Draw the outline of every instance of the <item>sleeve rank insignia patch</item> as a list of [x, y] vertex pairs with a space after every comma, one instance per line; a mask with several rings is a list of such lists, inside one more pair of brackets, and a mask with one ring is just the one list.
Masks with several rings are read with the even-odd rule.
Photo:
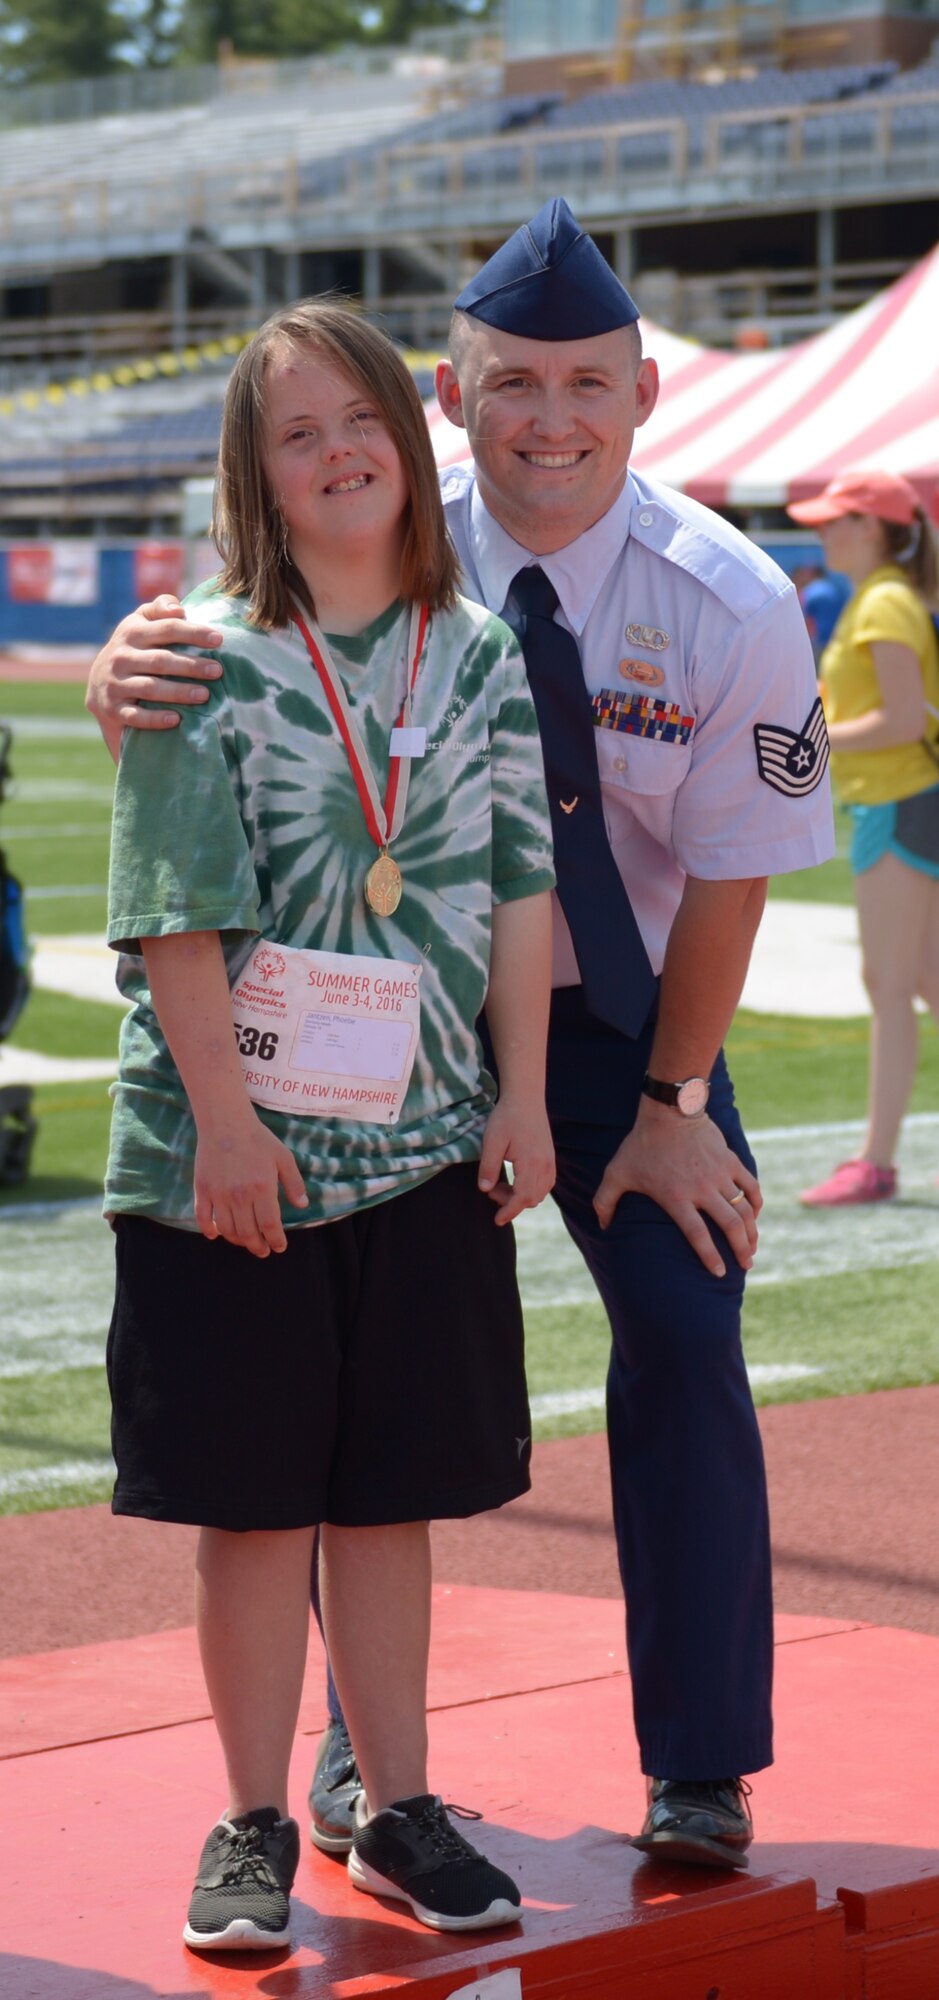
[[780, 793], [796, 798], [813, 791], [823, 779], [829, 760], [829, 744], [821, 699], [817, 698], [800, 732], [796, 733], [782, 725], [758, 724], [753, 727], [759, 777]]

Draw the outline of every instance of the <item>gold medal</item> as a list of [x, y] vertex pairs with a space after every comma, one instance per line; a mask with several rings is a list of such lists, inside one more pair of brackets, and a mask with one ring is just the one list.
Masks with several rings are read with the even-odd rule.
[[[343, 740], [368, 830], [379, 851], [365, 878], [364, 893], [367, 906], [379, 917], [393, 916], [401, 902], [403, 886], [400, 868], [388, 851], [388, 842], [398, 836], [404, 821], [411, 757], [394, 748], [396, 732], [392, 734], [385, 799], [382, 805], [372, 767], [348, 705], [346, 694], [319, 627], [311, 633], [298, 610], [293, 618], [303, 638], [323, 688], [335, 724]], [[423, 755], [424, 731], [412, 732], [410, 703], [425, 642], [429, 616], [427, 604], [411, 607], [408, 649], [412, 656], [407, 689], [395, 729], [406, 732], [409, 740], [417, 733], [422, 740], [416, 754]]]
[[383, 849], [368, 871], [365, 881], [365, 897], [369, 906], [375, 914], [384, 917], [394, 914], [401, 902], [403, 887], [400, 869], [387, 850]]

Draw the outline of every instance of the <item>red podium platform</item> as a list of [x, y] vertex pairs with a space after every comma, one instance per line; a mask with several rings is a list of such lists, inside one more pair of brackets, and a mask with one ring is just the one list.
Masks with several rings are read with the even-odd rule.
[[[757, 1839], [746, 1876], [653, 1866], [626, 1844], [643, 1815], [643, 1792], [631, 1727], [620, 1605], [602, 1600], [456, 1587], [437, 1589], [431, 1689], [432, 1780], [447, 1797], [485, 1812], [485, 1849], [520, 1880], [523, 1924], [468, 1940], [433, 1936], [396, 1907], [355, 1893], [339, 1865], [305, 1848], [295, 1893], [294, 1952], [205, 1958], [187, 1952], [180, 1935], [195, 1858], [224, 1793], [191, 1630], [0, 1661], [0, 1755], [3, 1759], [1, 1998], [12, 2000], [391, 2000], [792, 2000], [939, 2000], [939, 1638], [871, 1626], [784, 1616], [777, 1628], [777, 1728], [782, 1762], [756, 1781]], [[322, 1713], [320, 1664], [315, 1643], [293, 1771], [293, 1808], [300, 1819]]]

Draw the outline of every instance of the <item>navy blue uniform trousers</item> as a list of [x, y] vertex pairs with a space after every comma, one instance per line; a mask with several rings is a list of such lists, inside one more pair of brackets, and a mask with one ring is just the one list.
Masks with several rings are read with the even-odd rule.
[[[587, 1015], [579, 987], [554, 993], [546, 1091], [559, 1167], [554, 1199], [591, 1273], [609, 1316], [612, 1338], [607, 1384], [608, 1435], [615, 1533], [627, 1611], [627, 1639], [636, 1729], [643, 1771], [656, 1777], [717, 1778], [752, 1772], [772, 1762], [771, 1702], [773, 1647], [768, 1511], [762, 1447], [742, 1352], [740, 1320], [745, 1276], [723, 1236], [709, 1223], [727, 1268], [722, 1280], [710, 1274], [665, 1211], [644, 1194], [624, 1194], [607, 1231], [602, 1231], [591, 1203], [607, 1163], [635, 1120], [654, 1030], [653, 1020], [635, 1042]], [[722, 1054], [711, 1075], [710, 1115], [737, 1156], [755, 1172]]]
[[[709, 1223], [727, 1268], [723, 1280], [710, 1274], [665, 1211], [645, 1195], [627, 1193], [603, 1232], [591, 1204], [607, 1163], [635, 1120], [654, 1030], [654, 1017], [635, 1041], [588, 1015], [579, 986], [554, 992], [549, 1036], [547, 1098], [557, 1156], [556, 1204], [593, 1277], [609, 1317], [612, 1338], [607, 1384], [608, 1436], [616, 1544], [627, 1610], [627, 1644], [642, 1770], [651, 1776], [707, 1779], [751, 1773], [772, 1762], [771, 1702], [773, 1653], [770, 1551], [764, 1460], [742, 1352], [740, 1323], [744, 1275], [721, 1233]], [[712, 1072], [709, 1114], [742, 1162], [755, 1171], [722, 1054]], [[333, 1685], [329, 1686], [330, 1713], [340, 1713]]]

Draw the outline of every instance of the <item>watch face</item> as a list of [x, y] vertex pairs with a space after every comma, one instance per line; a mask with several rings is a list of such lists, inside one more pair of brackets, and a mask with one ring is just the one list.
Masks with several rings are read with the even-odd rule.
[[693, 1077], [683, 1082], [679, 1087], [676, 1100], [680, 1112], [685, 1116], [698, 1116], [706, 1109], [709, 1095], [709, 1084], [705, 1078]]

